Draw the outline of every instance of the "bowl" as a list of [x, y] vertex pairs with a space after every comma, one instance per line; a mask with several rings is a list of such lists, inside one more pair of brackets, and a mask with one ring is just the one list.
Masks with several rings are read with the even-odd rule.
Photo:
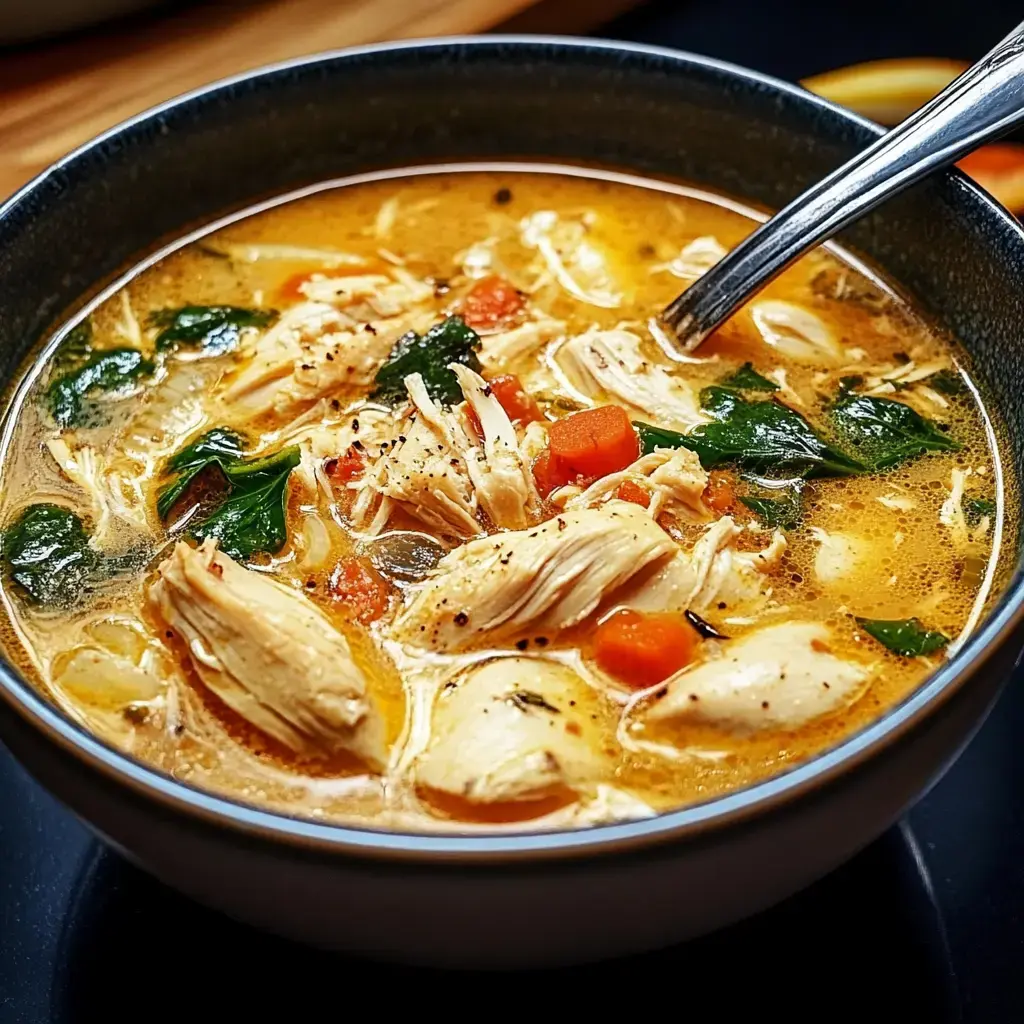
[[[393, 960], [463, 968], [553, 966], [642, 951], [704, 933], [771, 905], [828, 872], [883, 832], [940, 776], [980, 724], [1021, 652], [1024, 591], [1013, 537], [1006, 585], [972, 638], [917, 691], [872, 725], [816, 759], [724, 798], [646, 820], [565, 833], [476, 836], [384, 834], [290, 818], [199, 791], [108, 747], [61, 714], [8, 664], [0, 664], [0, 736], [31, 773], [114, 848], [171, 886], [238, 919], [304, 942]], [[14, 381], [27, 352], [61, 315], [155, 246], [213, 218], [308, 184], [398, 166], [474, 160], [518, 160], [590, 164], [694, 182], [770, 208], [778, 207], [875, 138], [881, 129], [790, 85], [707, 58], [648, 47], [555, 38], [491, 36], [365, 47], [304, 59], [245, 74], [172, 101], [114, 129], [53, 166], [0, 209], [0, 381]], [[1024, 452], [1024, 352], [1016, 340], [1024, 314], [1017, 268], [1024, 265], [1024, 231], [1007, 213], [958, 173], [929, 180], [860, 222], [842, 237], [845, 244], [902, 286], [932, 318], [961, 338], [972, 354], [976, 377], [1002, 424], [1006, 456], [1020, 476]]]

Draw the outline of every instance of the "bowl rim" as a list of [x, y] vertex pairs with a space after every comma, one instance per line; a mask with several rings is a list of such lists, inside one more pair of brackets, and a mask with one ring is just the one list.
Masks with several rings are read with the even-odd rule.
[[[983, 667], [1024, 621], [1024, 575], [1017, 566], [995, 608], [950, 660], [935, 671], [917, 690], [866, 727], [821, 754], [778, 775], [708, 801], [643, 819], [570, 830], [483, 834], [407, 833], [320, 822], [259, 808], [179, 780], [141, 762], [96, 737], [57, 708], [7, 660], [0, 658], [0, 698], [38, 733], [107, 779], [166, 810], [209, 825], [229, 829], [240, 838], [267, 841], [312, 852], [384, 861], [484, 865], [586, 858], [691, 839], [751, 821], [824, 787], [878, 755], [934, 713]], [[605, 39], [551, 35], [496, 34], [477, 36], [456, 35], [376, 43], [336, 49], [266, 65], [209, 83], [134, 115], [74, 149], [33, 178], [0, 205], [0, 224], [48, 180], [115, 138], [140, 129], [169, 112], [219, 92], [227, 93], [240, 84], [334, 62], [406, 50], [479, 50], [515, 47], [523, 50], [585, 52], [616, 58], [624, 55], [658, 60], [664, 66], [701, 67], [759, 89], [771, 91], [879, 136], [882, 127], [786, 81], [732, 63], [677, 49]], [[985, 192], [955, 169], [943, 174], [989, 218], [1024, 241], [1024, 228]]]

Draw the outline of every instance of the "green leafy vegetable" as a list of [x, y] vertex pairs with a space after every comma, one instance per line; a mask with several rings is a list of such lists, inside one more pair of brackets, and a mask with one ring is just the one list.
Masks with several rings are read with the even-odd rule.
[[965, 497], [962, 502], [965, 518], [970, 525], [976, 525], [983, 517], [995, 515], [996, 510], [996, 503], [992, 499], [973, 497]]
[[157, 350], [172, 348], [180, 344], [197, 345], [210, 354], [218, 354], [231, 350], [237, 345], [241, 329], [247, 327], [265, 328], [276, 318], [277, 312], [273, 310], [255, 310], [232, 306], [201, 306], [190, 305], [175, 309], [165, 309], [152, 312], [148, 318], [149, 325], [160, 329], [155, 341]]
[[159, 492], [156, 508], [161, 519], [165, 519], [181, 496], [196, 477], [210, 466], [218, 466], [227, 477], [228, 473], [227, 467], [241, 460], [245, 443], [240, 435], [226, 428], [214, 428], [170, 458], [164, 471], [177, 474], [176, 478]]
[[61, 371], [66, 370], [79, 366], [88, 358], [92, 351], [92, 342], [93, 330], [91, 320], [87, 318], [78, 324], [67, 334], [58, 347], [54, 356], [54, 363]]
[[175, 454], [166, 464], [165, 473], [177, 475], [158, 495], [157, 511], [164, 520], [195, 478], [210, 467], [217, 467], [227, 486], [227, 498], [208, 514], [201, 507], [199, 520], [190, 526], [190, 535], [196, 539], [217, 538], [223, 551], [235, 559], [247, 559], [257, 553], [275, 553], [286, 541], [286, 498], [288, 476], [300, 459], [299, 447], [291, 446], [271, 455], [248, 459], [243, 458], [245, 442], [242, 436], [226, 428], [215, 428]]
[[122, 391], [153, 371], [155, 365], [134, 348], [115, 348], [94, 351], [79, 366], [60, 375], [49, 384], [46, 393], [46, 402], [55, 421], [62, 428], [83, 423], [84, 398], [97, 391], [112, 393]]
[[99, 556], [89, 544], [89, 537], [80, 518], [68, 509], [54, 504], [37, 504], [25, 508], [3, 534], [2, 551], [10, 577], [24, 592], [33, 603], [46, 606], [68, 607], [79, 599], [87, 582], [97, 568]]
[[966, 390], [966, 385], [962, 376], [953, 370], [943, 369], [926, 378], [923, 383], [942, 394], [953, 397], [963, 394]]
[[686, 435], [640, 423], [636, 424], [644, 452], [648, 453], [655, 447], [685, 447], [697, 453], [705, 470], [724, 464], [734, 464], [751, 470], [796, 471], [808, 477], [846, 475], [862, 472], [865, 466], [833, 447], [820, 437], [802, 416], [776, 400], [749, 402], [730, 389], [712, 385], [701, 392], [702, 407], [716, 422], [698, 425]]
[[796, 489], [791, 489], [784, 492], [782, 496], [777, 498], [751, 497], [741, 497], [739, 500], [756, 515], [766, 526], [788, 530], [794, 529], [799, 524], [803, 512], [800, 492]]
[[944, 634], [925, 628], [918, 618], [902, 620], [883, 620], [856, 618], [857, 624], [876, 640], [891, 651], [905, 657], [912, 657], [930, 654], [946, 646], [950, 641]]
[[211, 515], [192, 529], [191, 534], [198, 540], [216, 538], [222, 551], [236, 560], [247, 560], [257, 553], [273, 553], [281, 549], [287, 538], [286, 523], [286, 505], [287, 483], [290, 472], [300, 461], [299, 446], [291, 446], [271, 457], [254, 461], [264, 464], [259, 471], [251, 472], [246, 481], [247, 486], [241, 487]]
[[747, 362], [737, 371], [721, 381], [721, 386], [737, 389], [764, 392], [773, 392], [779, 390], [778, 384], [763, 376], [754, 369], [751, 362]]
[[450, 316], [421, 335], [410, 332], [397, 341], [387, 361], [380, 369], [375, 377], [376, 389], [372, 396], [375, 400], [390, 404], [397, 404], [405, 399], [404, 377], [414, 373], [421, 373], [427, 391], [431, 398], [445, 405], [452, 405], [461, 400], [462, 394], [454, 373], [447, 368], [450, 363], [461, 363], [476, 371], [481, 368], [476, 352], [481, 344], [479, 336], [457, 316]]
[[890, 468], [930, 450], [941, 451], [957, 450], [959, 445], [909, 406], [901, 402], [866, 395], [844, 394], [832, 408], [831, 415], [839, 436], [856, 450], [858, 455], [871, 471], [878, 471]]

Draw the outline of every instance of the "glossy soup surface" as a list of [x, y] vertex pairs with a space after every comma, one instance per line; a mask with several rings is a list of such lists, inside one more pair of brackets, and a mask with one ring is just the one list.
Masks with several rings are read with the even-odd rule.
[[823, 249], [801, 261], [685, 361], [671, 356], [648, 318], [753, 228], [741, 207], [686, 189], [518, 168], [427, 173], [330, 188], [236, 221], [143, 269], [67, 337], [18, 395], [7, 440], [1, 513], [9, 651], [66, 712], [132, 755], [194, 785], [301, 816], [405, 830], [572, 827], [646, 815], [708, 799], [787, 769], [861, 728], [920, 685], [975, 624], [990, 587], [1002, 529], [1000, 467], [960, 353], [882, 285]]

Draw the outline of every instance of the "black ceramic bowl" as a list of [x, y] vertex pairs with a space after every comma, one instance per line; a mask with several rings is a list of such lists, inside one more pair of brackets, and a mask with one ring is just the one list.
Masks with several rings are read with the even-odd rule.
[[[384, 957], [452, 966], [552, 965], [642, 950], [707, 931], [773, 903], [831, 869], [882, 832], [939, 776], [979, 724], [1021, 648], [1022, 579], [1011, 565], [1012, 580], [971, 641], [913, 696], [842, 746], [777, 778], [716, 801], [644, 821], [567, 833], [485, 837], [387, 835], [290, 819], [200, 792], [149, 769], [92, 738], [60, 714], [8, 665], [0, 666], [0, 736], [36, 777], [114, 846], [171, 885], [246, 921], [305, 941]], [[570, 40], [489, 37], [361, 48], [259, 71], [186, 96], [115, 129], [53, 167], [0, 209], [0, 380], [13, 380], [26, 354], [55, 319], [160, 240], [261, 198], [315, 182], [376, 169], [443, 161], [511, 159], [600, 165], [693, 182], [776, 208], [876, 137], [879, 129], [787, 84], [703, 58], [663, 50]], [[950, 173], [918, 187], [852, 228], [843, 241], [893, 279], [968, 346], [989, 403], [1005, 427], [1009, 460], [1019, 475], [1024, 454], [1024, 362], [1018, 336], [1024, 318], [1018, 268], [1024, 265], [1024, 233], [1014, 220], [962, 177]]]

